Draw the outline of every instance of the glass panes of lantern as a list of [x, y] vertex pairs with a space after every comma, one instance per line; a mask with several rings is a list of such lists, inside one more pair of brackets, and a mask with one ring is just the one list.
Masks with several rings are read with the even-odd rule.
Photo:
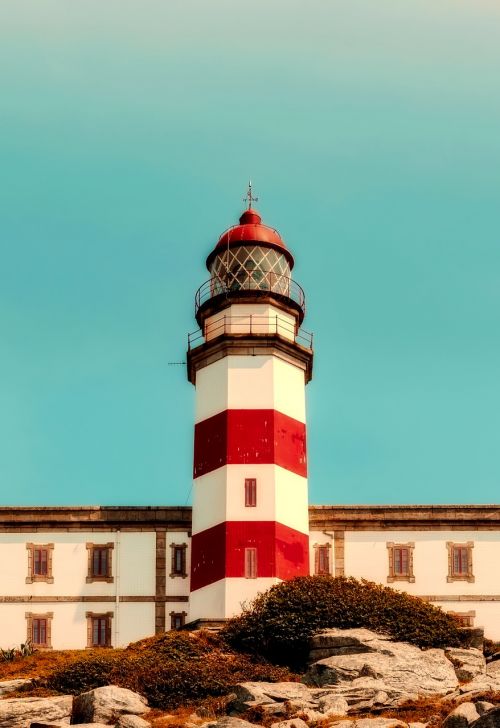
[[226, 250], [216, 256], [211, 267], [212, 285], [212, 296], [227, 290], [256, 290], [271, 291], [285, 296], [289, 296], [290, 274], [290, 268], [285, 256], [274, 249], [255, 246], [240, 246], [236, 248]]

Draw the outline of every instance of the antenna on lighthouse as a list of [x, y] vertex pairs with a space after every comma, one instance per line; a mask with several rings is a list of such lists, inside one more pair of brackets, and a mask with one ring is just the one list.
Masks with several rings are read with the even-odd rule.
[[251, 209], [252, 206], [252, 202], [256, 202], [258, 201], [258, 197], [254, 197], [252, 191], [252, 183], [249, 179], [247, 192], [243, 200], [243, 201], [248, 203], [248, 209]]

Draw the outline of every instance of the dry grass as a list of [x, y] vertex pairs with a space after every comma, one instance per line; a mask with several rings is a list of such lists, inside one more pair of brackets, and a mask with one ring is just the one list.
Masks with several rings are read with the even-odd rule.
[[24, 658], [18, 657], [13, 661], [6, 661], [0, 660], [0, 680], [8, 680], [20, 678], [44, 678], [49, 676], [57, 669], [66, 667], [77, 660], [95, 655], [111, 652], [115, 653], [118, 650], [67, 650], [59, 651], [55, 650], [37, 651], [34, 654]]

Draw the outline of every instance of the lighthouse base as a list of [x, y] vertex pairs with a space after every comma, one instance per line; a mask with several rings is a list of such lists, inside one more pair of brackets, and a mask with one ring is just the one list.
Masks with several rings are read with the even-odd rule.
[[233, 577], [220, 580], [191, 592], [189, 619], [190, 623], [211, 620], [225, 620], [241, 613], [259, 593], [262, 593], [282, 580], [275, 577], [251, 579]]

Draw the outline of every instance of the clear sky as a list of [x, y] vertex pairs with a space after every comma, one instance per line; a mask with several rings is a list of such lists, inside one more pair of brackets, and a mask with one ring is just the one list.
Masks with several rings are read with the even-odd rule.
[[308, 388], [310, 495], [312, 503], [500, 502], [500, 2], [494, 0], [195, 0], [2, 0], [0, 8], [0, 498], [2, 504], [187, 504], [190, 500], [194, 394], [183, 365], [187, 332], [194, 329], [194, 291], [208, 276], [203, 261], [223, 229], [237, 221], [248, 177], [252, 177], [264, 220], [279, 229], [297, 259], [293, 277], [305, 287], [309, 309], [303, 326], [315, 333], [315, 378]]

